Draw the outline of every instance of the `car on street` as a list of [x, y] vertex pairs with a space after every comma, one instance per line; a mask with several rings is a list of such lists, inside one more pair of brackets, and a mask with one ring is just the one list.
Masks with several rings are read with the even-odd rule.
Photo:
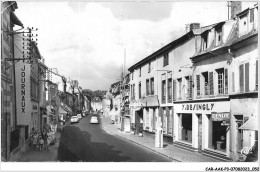
[[90, 123], [93, 124], [98, 124], [99, 122], [97, 116], [92, 116], [90, 120]]
[[71, 116], [70, 121], [72, 123], [78, 123], [79, 122], [79, 118], [76, 116]]
[[81, 114], [77, 114], [77, 116], [80, 120], [82, 117], [82, 115]]

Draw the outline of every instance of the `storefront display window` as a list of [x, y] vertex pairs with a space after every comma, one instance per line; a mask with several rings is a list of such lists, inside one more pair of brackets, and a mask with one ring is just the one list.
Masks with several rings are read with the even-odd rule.
[[192, 140], [192, 114], [181, 114], [179, 115], [181, 127], [181, 132], [179, 133], [180, 135], [179, 139], [183, 141], [190, 142], [191, 144]]
[[210, 119], [209, 117], [209, 148], [220, 151], [225, 152], [226, 152], [226, 147], [227, 125], [223, 125], [225, 124], [224, 120], [214, 118], [213, 119], [211, 115], [209, 115]]

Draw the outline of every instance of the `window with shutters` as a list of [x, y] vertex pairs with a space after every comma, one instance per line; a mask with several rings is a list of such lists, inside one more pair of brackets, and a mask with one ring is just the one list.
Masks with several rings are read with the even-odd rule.
[[216, 70], [216, 71], [218, 75], [218, 93], [219, 95], [228, 94], [228, 70], [223, 68], [219, 69]]
[[192, 94], [193, 96], [193, 80], [192, 76], [189, 76], [189, 81], [188, 94], [189, 97], [187, 98], [192, 99], [193, 98]]
[[161, 91], [162, 95], [162, 103], [166, 103], [166, 82], [164, 79], [162, 82], [162, 93]]
[[249, 92], [249, 62], [247, 63], [245, 63], [245, 92]]
[[256, 86], [255, 90], [258, 91], [258, 60], [256, 60], [256, 83], [255, 88]]
[[240, 64], [242, 65], [239, 65], [239, 79], [240, 93], [243, 93], [244, 91], [244, 64]]
[[249, 62], [248, 62], [244, 64], [240, 64], [239, 67], [239, 79], [240, 93], [249, 92]]
[[176, 84], [175, 80], [172, 80], [173, 85], [173, 89], [172, 94], [173, 92], [173, 100], [176, 100]]
[[133, 81], [134, 74], [134, 70], [132, 73], [132, 79]]
[[234, 72], [232, 72], [232, 91], [234, 94], [235, 90], [235, 79]]
[[133, 100], [135, 100], [135, 84], [133, 84]]
[[139, 78], [141, 75], [141, 66], [139, 69]]
[[151, 62], [149, 62], [148, 65], [148, 73], [152, 72], [151, 71]]
[[213, 72], [209, 72], [209, 87], [210, 95], [214, 95], [214, 83]]
[[150, 89], [149, 83], [149, 79], [146, 79], [146, 95], [148, 96], [150, 94], [149, 87]]
[[141, 81], [139, 84], [139, 90], [138, 88], [139, 92], [139, 99], [141, 99]]
[[177, 99], [182, 99], [182, 94], [181, 96], [182, 92], [182, 86], [181, 88], [182, 84], [182, 78], [180, 78], [177, 80], [178, 84], [178, 92]]
[[200, 75], [196, 75], [196, 79], [197, 89], [197, 96], [200, 96]]
[[209, 95], [209, 83], [208, 76], [208, 72], [204, 72], [203, 74], [202, 72], [204, 87], [204, 95]]
[[163, 60], [163, 66], [167, 66], [169, 63], [168, 53], [164, 55]]
[[172, 78], [169, 78], [168, 81], [168, 92], [167, 90], [168, 94], [168, 103], [172, 103]]
[[151, 78], [151, 85], [150, 83], [151, 87], [151, 95], [154, 95], [154, 78]]

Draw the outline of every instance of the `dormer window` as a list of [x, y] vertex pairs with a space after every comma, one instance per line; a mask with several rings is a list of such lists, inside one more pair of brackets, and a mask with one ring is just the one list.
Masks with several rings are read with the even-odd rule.
[[215, 28], [216, 32], [215, 43], [216, 41], [216, 46], [217, 46], [221, 45], [222, 41], [222, 27], [217, 27], [219, 28]]
[[202, 46], [201, 44], [202, 48], [202, 51], [205, 51], [208, 47], [208, 31], [205, 32], [201, 35], [202, 39]]
[[163, 58], [163, 66], [167, 66], [169, 63], [168, 53], [166, 53]]

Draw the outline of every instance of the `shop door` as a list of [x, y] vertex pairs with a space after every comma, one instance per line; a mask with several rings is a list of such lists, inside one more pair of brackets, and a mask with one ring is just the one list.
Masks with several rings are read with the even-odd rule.
[[202, 115], [200, 114], [196, 115], [198, 116], [198, 152], [202, 152]]

